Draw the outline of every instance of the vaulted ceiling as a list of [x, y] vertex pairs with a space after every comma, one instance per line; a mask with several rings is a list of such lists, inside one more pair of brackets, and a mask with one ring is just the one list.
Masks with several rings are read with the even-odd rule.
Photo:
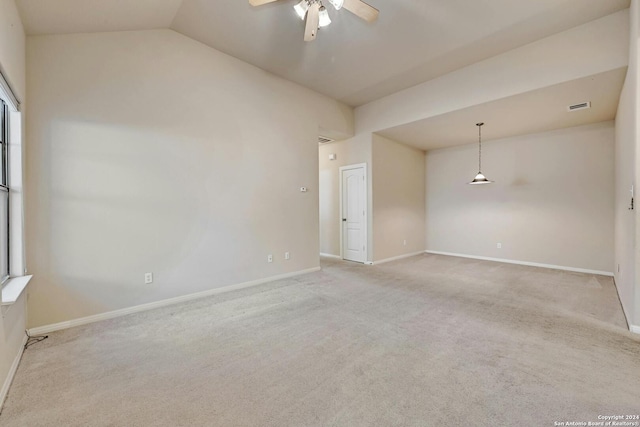
[[358, 106], [465, 66], [628, 7], [630, 0], [547, 0], [525, 1], [501, 0], [367, 0], [370, 4], [380, 10], [380, 17], [375, 23], [368, 24], [344, 10], [338, 11], [328, 7], [333, 23], [319, 32], [317, 41], [303, 42], [304, 23], [293, 12], [294, 0], [284, 0], [254, 8], [244, 0], [16, 0], [28, 35], [169, 28], [270, 72], [354, 106]]

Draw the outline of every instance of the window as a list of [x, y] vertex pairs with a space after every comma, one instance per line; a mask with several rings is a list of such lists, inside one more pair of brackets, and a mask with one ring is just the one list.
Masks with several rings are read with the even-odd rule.
[[9, 217], [9, 194], [8, 171], [8, 150], [9, 128], [9, 112], [7, 104], [0, 99], [0, 283], [4, 283], [9, 277]]
[[23, 195], [22, 187], [23, 183], [22, 174], [22, 129], [20, 107], [20, 103], [1, 71], [0, 66], [0, 286], [1, 290], [0, 305], [9, 306], [18, 301], [32, 276], [26, 276], [26, 267], [24, 261]]

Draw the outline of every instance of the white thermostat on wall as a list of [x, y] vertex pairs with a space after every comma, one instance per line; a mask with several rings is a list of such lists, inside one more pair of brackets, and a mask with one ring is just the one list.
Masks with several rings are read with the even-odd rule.
[[329, 160], [336, 160], [336, 154], [334, 153], [330, 154], [329, 155]]
[[305, 187], [300, 187], [300, 191], [303, 192], [307, 192], [307, 188]]

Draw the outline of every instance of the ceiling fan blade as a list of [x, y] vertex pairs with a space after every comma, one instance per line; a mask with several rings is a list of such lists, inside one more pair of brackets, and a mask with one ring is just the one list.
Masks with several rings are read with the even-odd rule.
[[361, 0], [344, 0], [343, 7], [359, 17], [364, 20], [370, 23], [375, 21], [378, 17], [379, 11], [375, 8], [366, 3]]
[[258, 6], [269, 3], [274, 2], [279, 0], [249, 0], [249, 3], [253, 6]]
[[306, 41], [311, 41], [315, 40], [319, 26], [319, 10], [320, 6], [318, 2], [314, 2], [309, 8], [307, 12], [304, 39]]

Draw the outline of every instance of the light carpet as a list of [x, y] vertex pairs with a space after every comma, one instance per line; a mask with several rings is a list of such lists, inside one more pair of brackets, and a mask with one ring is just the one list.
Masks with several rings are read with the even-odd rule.
[[0, 418], [1, 426], [533, 426], [554, 426], [554, 422], [596, 421], [599, 415], [640, 414], [640, 339], [628, 332], [612, 279], [607, 277], [435, 255], [423, 255], [372, 267], [326, 259], [319, 272], [50, 334], [50, 338], [26, 350]]

